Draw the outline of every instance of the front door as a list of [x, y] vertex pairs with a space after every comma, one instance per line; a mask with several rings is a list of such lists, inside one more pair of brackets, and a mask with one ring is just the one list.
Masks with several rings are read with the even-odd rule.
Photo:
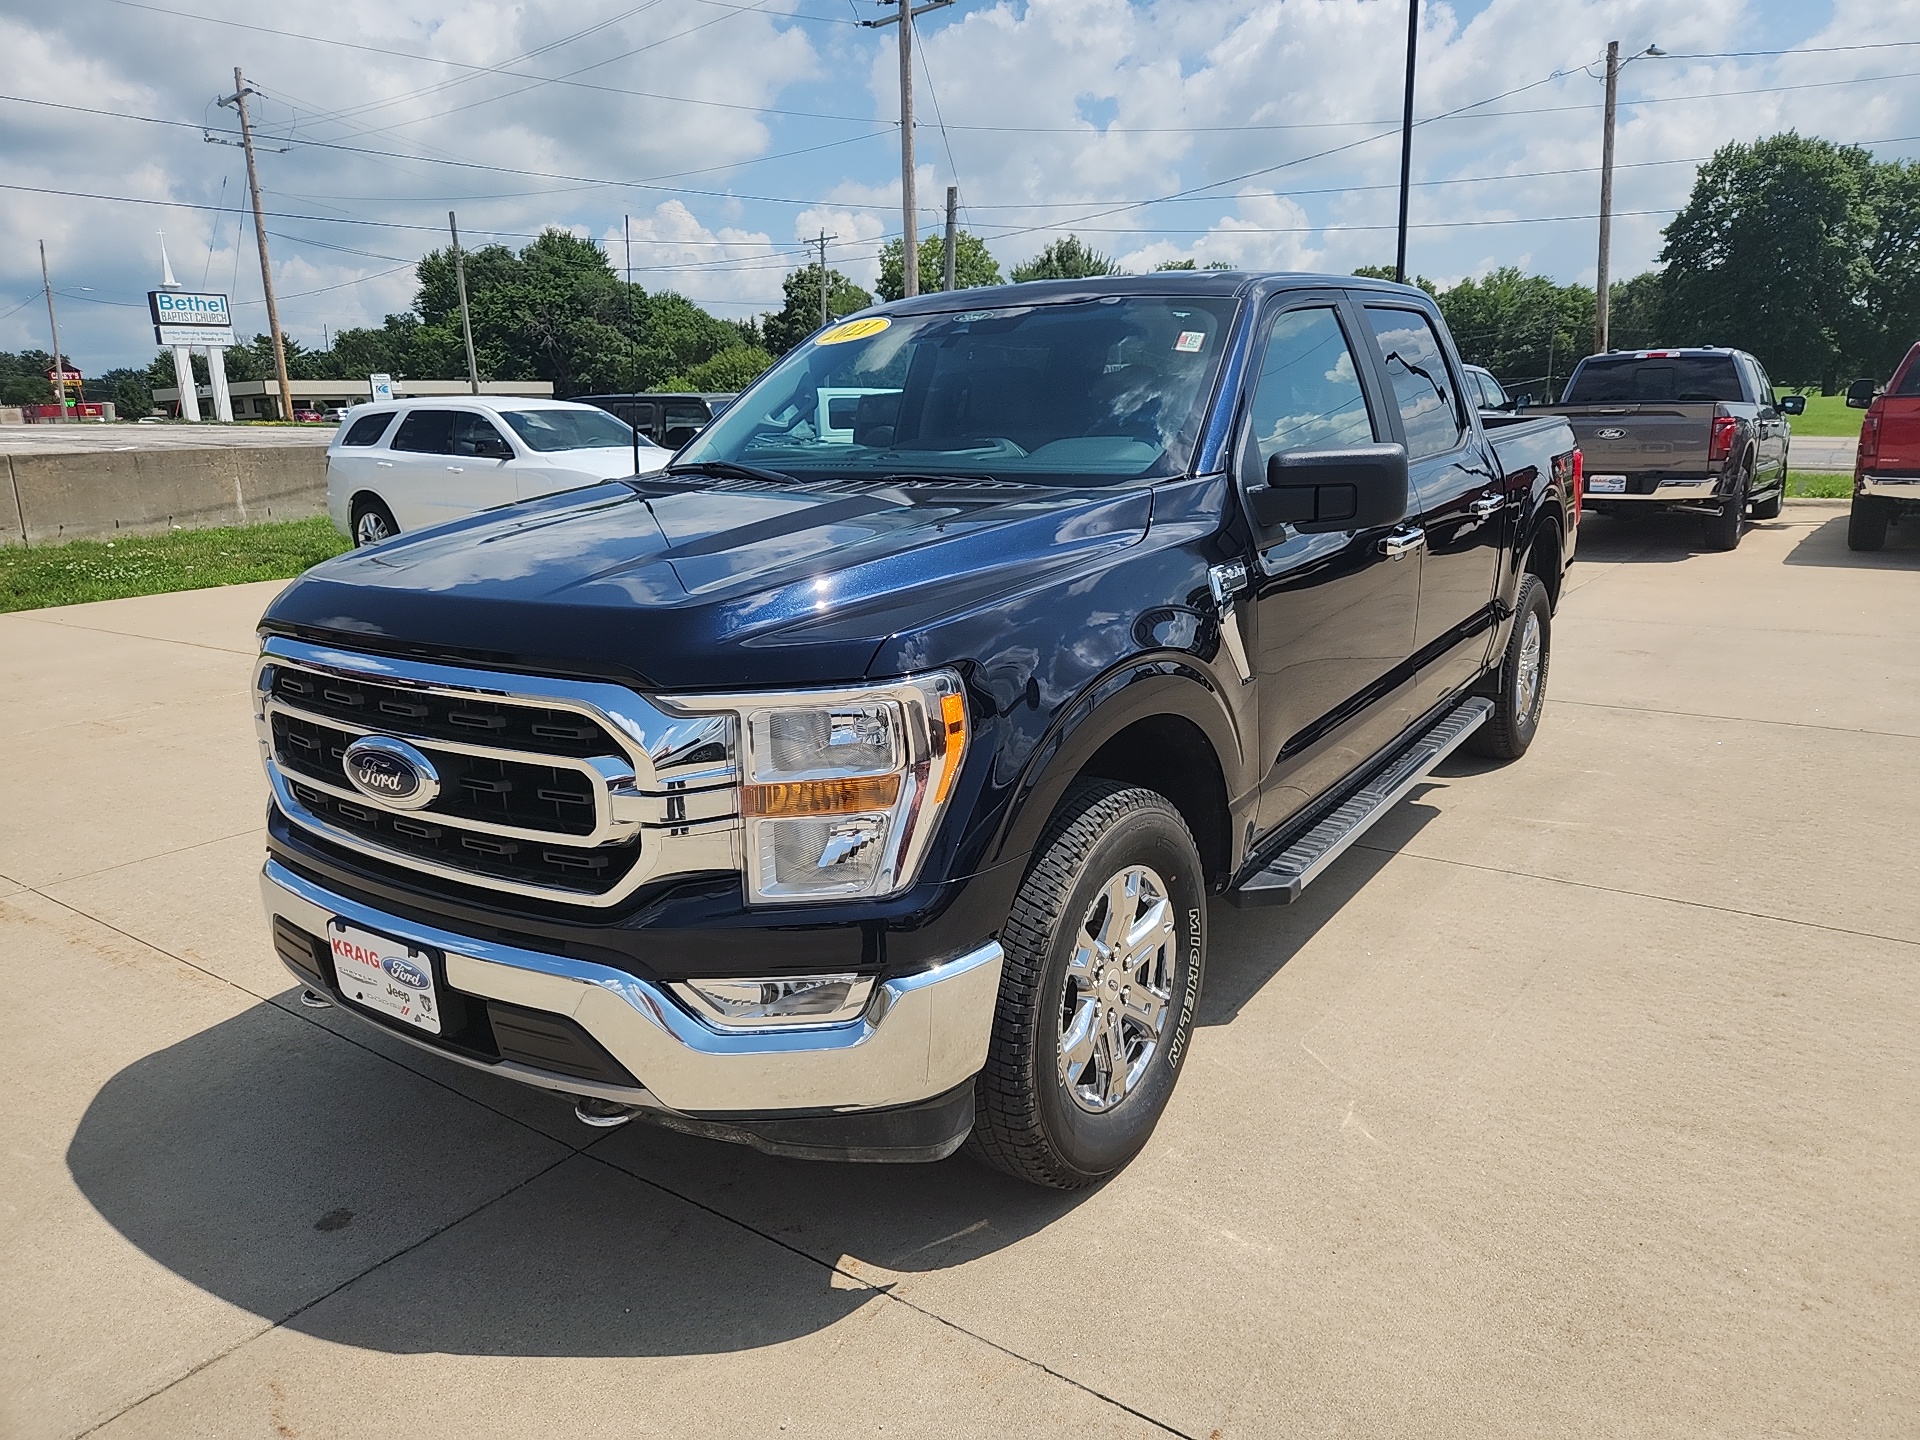
[[1484, 666], [1494, 624], [1493, 596], [1512, 514], [1491, 459], [1462, 402], [1462, 389], [1429, 316], [1417, 309], [1369, 303], [1363, 308], [1398, 414], [1408, 454], [1413, 508], [1425, 541], [1415, 646], [1420, 666], [1416, 710], [1423, 711], [1477, 678]]
[[[1258, 689], [1259, 734], [1267, 768], [1256, 824], [1263, 832], [1283, 823], [1391, 738], [1406, 722], [1421, 559], [1417, 552], [1391, 555], [1385, 541], [1395, 526], [1309, 535], [1280, 526], [1257, 535], [1250, 573], [1249, 656]], [[1252, 405], [1239, 451], [1242, 488], [1263, 484], [1267, 459], [1283, 451], [1339, 448], [1392, 439], [1381, 395], [1370, 393], [1372, 373], [1356, 361], [1365, 348], [1354, 343], [1358, 313], [1331, 293], [1293, 293], [1274, 303], [1255, 351]]]

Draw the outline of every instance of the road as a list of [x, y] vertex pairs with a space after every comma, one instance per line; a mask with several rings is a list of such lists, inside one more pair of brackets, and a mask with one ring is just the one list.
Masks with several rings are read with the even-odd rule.
[[110, 424], [76, 422], [68, 424], [42, 424], [0, 427], [0, 455], [67, 454], [82, 452], [300, 446], [327, 446], [339, 427], [328, 424], [276, 425], [167, 423], [163, 424], [116, 423]]
[[1819, 473], [1852, 473], [1859, 440], [1857, 434], [1843, 437], [1813, 436], [1794, 436], [1790, 442], [1789, 463], [1792, 470]]
[[264, 796], [245, 701], [254, 623], [271, 585], [0, 616], [0, 982], [0, 1042], [11, 1064], [0, 1191], [0, 1432], [14, 1437], [619, 1435], [1156, 1436], [1912, 1435], [1920, 1430], [1920, 921], [1912, 776], [1920, 772], [1920, 536], [1901, 533], [1874, 557], [1844, 549], [1844, 506], [1796, 503], [1729, 554], [1703, 553], [1690, 520], [1590, 520], [1558, 620], [1548, 711], [1533, 753], [1509, 768], [1453, 761], [1287, 910], [1214, 909], [1211, 967], [1191, 1059], [1158, 1136], [1131, 1169], [1090, 1195], [1043, 1194], [972, 1166], [840, 1167], [774, 1159], [641, 1126], [587, 1132], [557, 1102], [408, 1050], [336, 1011], [306, 1011], [269, 950], [255, 887]]

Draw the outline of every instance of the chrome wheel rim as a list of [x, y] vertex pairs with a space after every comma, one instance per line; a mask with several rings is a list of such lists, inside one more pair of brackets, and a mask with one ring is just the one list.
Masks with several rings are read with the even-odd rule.
[[1079, 1107], [1092, 1113], [1110, 1110], [1124, 1101], [1142, 1082], [1165, 1036], [1179, 957], [1174, 912], [1165, 881], [1150, 867], [1134, 864], [1111, 877], [1092, 901], [1077, 928], [1060, 1010], [1059, 1075], [1062, 1086]]
[[374, 544], [391, 537], [391, 533], [384, 519], [378, 512], [368, 511], [362, 513], [355, 526], [355, 536], [356, 544], [362, 546]]
[[1540, 697], [1543, 662], [1543, 643], [1542, 630], [1537, 612], [1529, 611], [1523, 631], [1516, 676], [1517, 713], [1530, 719], [1534, 714]]

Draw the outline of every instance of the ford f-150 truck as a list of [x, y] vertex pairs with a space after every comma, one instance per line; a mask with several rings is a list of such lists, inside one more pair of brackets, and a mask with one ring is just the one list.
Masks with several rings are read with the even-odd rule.
[[[787, 1154], [867, 1160], [935, 1160], [960, 1147], [1040, 1185], [1082, 1187], [1116, 1171], [1146, 1143], [1189, 1052], [1206, 963], [1208, 897], [1288, 902], [1455, 746], [1517, 758], [1539, 725], [1557, 596], [1574, 552], [1579, 458], [1562, 419], [1482, 426], [1438, 310], [1419, 290], [1348, 278], [1203, 272], [1051, 282], [920, 296], [839, 321], [787, 355], [662, 471], [516, 505], [388, 541], [316, 566], [267, 609], [253, 694], [271, 798], [263, 889], [274, 947], [315, 1005], [333, 1004], [443, 1056], [570, 1097], [588, 1123], [654, 1122]], [[853, 401], [823, 422], [822, 391]]]
[[1860, 552], [1882, 549], [1889, 525], [1899, 521], [1920, 522], [1920, 346], [1919, 342], [1911, 348], [1883, 390], [1870, 379], [1857, 380], [1848, 388], [1847, 405], [1865, 410], [1858, 445], [1848, 535], [1849, 548]]
[[1669, 507], [1706, 515], [1708, 547], [1727, 551], [1737, 547], [1747, 515], [1768, 520], [1780, 515], [1787, 481], [1790, 423], [1783, 417], [1804, 412], [1804, 396], [1777, 397], [1759, 362], [1745, 352], [1718, 347], [1605, 353], [1587, 357], [1577, 365], [1557, 406], [1540, 407], [1528, 413], [1566, 416], [1584, 457], [1587, 508], [1598, 514]]

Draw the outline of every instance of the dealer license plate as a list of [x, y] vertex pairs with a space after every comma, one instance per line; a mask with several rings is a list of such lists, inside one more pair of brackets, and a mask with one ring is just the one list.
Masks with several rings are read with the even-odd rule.
[[1614, 494], [1625, 493], [1627, 486], [1627, 479], [1626, 475], [1601, 474], [1590, 474], [1585, 477], [1585, 489], [1588, 493], [1599, 494]]
[[398, 940], [354, 927], [338, 919], [329, 923], [330, 947], [340, 990], [347, 999], [436, 1035], [442, 1032], [431, 958], [427, 953]]

